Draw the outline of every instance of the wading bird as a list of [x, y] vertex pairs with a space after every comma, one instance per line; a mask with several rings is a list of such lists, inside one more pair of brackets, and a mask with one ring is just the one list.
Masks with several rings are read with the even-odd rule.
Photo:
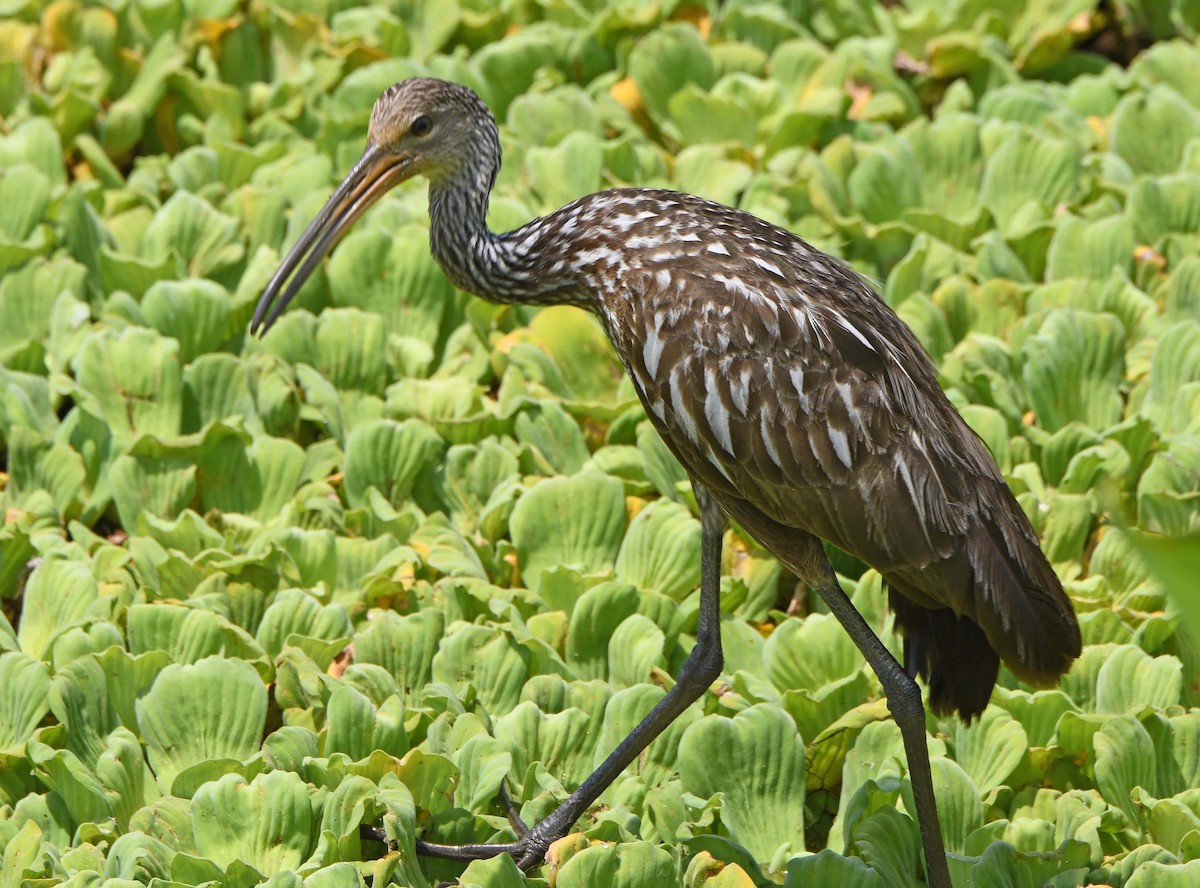
[[[365, 210], [396, 184], [420, 174], [428, 179], [432, 253], [455, 285], [494, 303], [579, 305], [598, 316], [637, 390], [648, 417], [692, 479], [702, 525], [702, 575], [696, 644], [672, 689], [602, 764], [547, 818], [527, 829], [513, 817], [519, 838], [510, 844], [418, 845], [423, 854], [465, 859], [510, 852], [524, 869], [536, 864], [631, 761], [717, 678], [722, 668], [718, 602], [721, 544], [727, 520], [732, 518], [821, 597], [874, 668], [903, 737], [930, 886], [950, 888], [926, 745], [925, 712], [915, 674], [927, 680], [932, 710], [971, 719], [985, 709], [1002, 660], [1019, 677], [1035, 685], [1053, 684], [1079, 654], [1082, 642], [1073, 609], [1028, 522], [991, 457], [942, 392], [933, 365], [909, 329], [852, 270], [793, 235], [744, 212], [682, 193], [625, 187], [593, 194], [507, 234], [493, 234], [484, 222], [501, 155], [496, 122], [482, 99], [464, 86], [419, 77], [388, 88], [373, 108], [366, 151], [281, 264], [257, 307], [251, 331], [266, 332], [314, 269]], [[820, 540], [826, 540], [880, 570], [903, 638], [905, 666], [896, 661], [842, 591]]]

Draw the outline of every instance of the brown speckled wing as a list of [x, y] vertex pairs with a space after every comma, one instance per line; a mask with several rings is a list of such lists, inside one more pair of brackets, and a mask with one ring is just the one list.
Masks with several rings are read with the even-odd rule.
[[1079, 652], [1078, 629], [1070, 606], [1025, 517], [985, 448], [942, 394], [931, 363], [907, 328], [852, 272], [824, 256], [816, 267], [800, 258], [807, 245], [751, 249], [735, 237], [710, 238], [668, 274], [650, 261], [623, 278], [636, 294], [604, 316], [652, 420], [679, 459], [748, 530], [794, 570], [803, 571], [788, 543], [789, 528], [799, 551], [807, 534], [825, 539], [878, 568], [890, 585], [893, 608], [908, 639], [908, 665], [929, 679], [933, 706], [974, 715], [985, 705], [1000, 656], [1018, 675], [1041, 684], [1055, 679]]

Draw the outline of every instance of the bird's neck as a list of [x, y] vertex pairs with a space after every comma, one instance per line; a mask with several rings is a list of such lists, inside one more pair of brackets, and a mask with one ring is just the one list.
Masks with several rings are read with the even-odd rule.
[[543, 259], [553, 251], [549, 229], [540, 218], [508, 234], [496, 234], [489, 229], [486, 222], [490, 192], [497, 169], [483, 167], [464, 171], [456, 177], [430, 182], [431, 247], [433, 255], [456, 286], [491, 302], [515, 304], [552, 304], [577, 302], [570, 282], [557, 276]]

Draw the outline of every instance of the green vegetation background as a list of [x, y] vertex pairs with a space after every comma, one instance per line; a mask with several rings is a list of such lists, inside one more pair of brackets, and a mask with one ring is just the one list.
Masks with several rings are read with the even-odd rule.
[[[647, 752], [527, 881], [506, 858], [460, 866], [414, 858], [414, 836], [484, 841], [507, 828], [495, 796], [504, 779], [530, 822], [549, 810], [662, 694], [693, 641], [699, 533], [682, 472], [650, 429], [597, 326], [581, 313], [493, 308], [455, 292], [428, 256], [423, 185], [406, 186], [364, 218], [265, 341], [247, 338], [249, 315], [276, 262], [360, 151], [370, 108], [381, 89], [406, 76], [430, 73], [474, 86], [501, 120], [506, 157], [491, 216], [504, 229], [608, 184], [669, 186], [733, 203], [796, 231], [869, 275], [938, 361], [946, 390], [996, 455], [1080, 612], [1086, 649], [1059, 689], [1033, 693], [1006, 674], [978, 723], [929, 719], [944, 832], [958, 886], [1187, 886], [1200, 878], [1200, 655], [1182, 626], [1200, 629], [1200, 10], [1193, 0], [650, 2], [630, 0], [400, 0], [363, 6], [332, 0], [0, 0], [0, 439], [5, 458], [0, 562], [0, 885], [427, 885], [462, 874], [462, 884], [587, 886], [922, 885], [901, 746], [875, 680], [838, 627], [736, 530], [726, 539], [725, 679]], [[896, 648], [877, 575], [843, 556], [837, 563], [857, 603]], [[400, 853], [360, 843], [358, 824], [383, 819]]]

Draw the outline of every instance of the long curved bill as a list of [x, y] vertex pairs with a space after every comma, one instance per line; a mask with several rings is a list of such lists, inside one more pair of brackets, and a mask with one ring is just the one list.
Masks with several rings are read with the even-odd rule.
[[369, 144], [362, 156], [297, 241], [269, 282], [257, 306], [250, 328], [251, 334], [264, 335], [275, 322], [320, 262], [333, 248], [362, 214], [383, 195], [413, 174], [405, 157], [384, 151], [374, 144]]

